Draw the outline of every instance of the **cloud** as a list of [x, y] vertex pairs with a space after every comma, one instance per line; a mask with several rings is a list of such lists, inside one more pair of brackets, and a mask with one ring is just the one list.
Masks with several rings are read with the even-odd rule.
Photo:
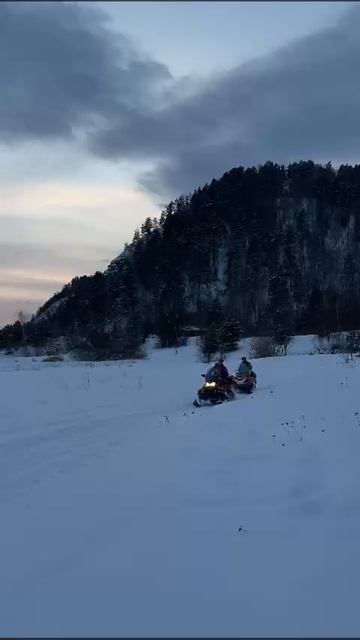
[[[107, 183], [89, 183], [65, 181], [29, 182], [14, 184], [8, 183], [0, 186], [0, 241], [12, 247], [35, 243], [49, 248], [61, 244], [80, 254], [84, 247], [89, 256], [92, 252], [94, 268], [98, 256], [111, 260], [114, 252], [119, 252], [125, 242], [130, 240], [136, 226], [140, 225], [146, 216], [154, 217], [158, 212], [157, 207], [149, 201], [148, 197], [131, 188]], [[73, 256], [68, 255], [69, 264], [73, 265]], [[0, 253], [0, 267], [3, 258]]]
[[112, 215], [119, 217], [119, 209], [128, 208], [145, 207], [144, 197], [136, 191], [130, 188], [122, 188], [114, 185], [90, 184], [78, 181], [74, 183], [67, 181], [34, 182], [23, 185], [21, 189], [11, 183], [0, 187], [1, 198], [0, 205], [0, 220], [2, 215], [16, 215], [20, 210], [23, 217], [28, 215], [32, 218], [45, 218], [49, 223], [58, 215], [60, 222], [66, 216], [71, 220], [75, 219], [74, 213], [78, 214], [85, 220], [96, 214], [102, 214], [103, 219]]
[[76, 275], [90, 274], [97, 270], [103, 270], [122, 249], [124, 242], [129, 241], [135, 227], [141, 223], [147, 215], [154, 216], [158, 211], [148, 198], [132, 189], [105, 183], [87, 183], [79, 181], [75, 182], [67, 181], [21, 182], [17, 185], [7, 182], [0, 186], [0, 322], [13, 319], [6, 310], [14, 308], [3, 300], [34, 299], [42, 302]]
[[112, 126], [97, 134], [92, 142], [92, 149], [105, 157], [114, 158], [130, 155], [134, 157], [151, 157], [158, 162], [156, 168], [141, 177], [142, 186], [160, 194], [165, 190], [172, 195], [191, 189], [234, 166], [255, 164], [269, 160], [287, 162], [302, 158], [341, 160], [359, 158], [360, 128], [359, 114], [360, 100], [360, 75], [358, 63], [360, 56], [360, 9], [355, 7], [333, 27], [299, 40], [263, 58], [243, 65], [210, 79], [206, 87], [187, 98], [135, 118], [130, 122], [114, 121]]
[[133, 112], [144, 110], [162, 85], [171, 79], [170, 73], [165, 65], [140, 56], [125, 36], [111, 31], [106, 24], [106, 14], [100, 10], [71, 3], [54, 2], [48, 3], [2, 3], [0, 5], [0, 82], [1, 90], [0, 113], [0, 139], [12, 143], [17, 140], [45, 139], [49, 137], [73, 138], [79, 130], [89, 129], [116, 115], [117, 120], [126, 122]]
[[[360, 136], [359, 112], [360, 102], [360, 8], [352, 8], [335, 26], [303, 38], [264, 57], [195, 83], [194, 79], [173, 80], [166, 66], [138, 53], [127, 37], [110, 29], [104, 12], [76, 3], [0, 3], [0, 83], [2, 90], [0, 105], [0, 139], [10, 142], [53, 138], [72, 139], [99, 158], [115, 162], [126, 160], [139, 166], [139, 183], [143, 189], [159, 194], [163, 199], [191, 190], [234, 166], [255, 164], [271, 160], [284, 163], [303, 158], [325, 161], [352, 161], [358, 159]], [[152, 168], [142, 171], [143, 162]]]
[[10, 324], [16, 321], [18, 317], [18, 312], [23, 311], [31, 316], [43, 302], [43, 297], [38, 299], [34, 298], [29, 299], [28, 294], [20, 291], [15, 300], [12, 291], [9, 296], [7, 293], [1, 294], [0, 292], [0, 329], [4, 327], [5, 325]]
[[[9, 274], [17, 272], [43, 274], [43, 279], [54, 278], [64, 284], [78, 273], [93, 273], [94, 267], [93, 246], [84, 244], [70, 244], [66, 242], [59, 242], [45, 246], [39, 242], [18, 241], [18, 243], [0, 242], [0, 285], [5, 271]], [[109, 253], [105, 247], [98, 248], [98, 260]]]
[[76, 275], [93, 273], [96, 269], [103, 270], [104, 266], [102, 258], [106, 258], [107, 264], [112, 257], [109, 253], [108, 248], [97, 247], [96, 258], [94, 260], [94, 246], [81, 243], [57, 242], [53, 245], [44, 246], [42, 242], [14, 240], [13, 242], [5, 241], [0, 242], [0, 328], [5, 323], [14, 321], [14, 314], [22, 308], [32, 312], [42, 304], [54, 293], [58, 291]]

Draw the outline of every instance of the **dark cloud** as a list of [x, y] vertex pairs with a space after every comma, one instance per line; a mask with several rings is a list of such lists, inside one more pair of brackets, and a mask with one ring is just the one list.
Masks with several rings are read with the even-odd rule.
[[271, 55], [210, 78], [196, 90], [190, 80], [184, 85], [172, 81], [166, 66], [140, 56], [125, 37], [109, 30], [102, 13], [74, 4], [50, 3], [8, 4], [0, 3], [0, 84], [2, 88], [0, 106], [0, 136], [9, 140], [28, 137], [69, 136], [79, 127], [88, 126], [86, 141], [92, 152], [104, 158], [153, 161], [155, 169], [140, 178], [142, 187], [168, 197], [190, 190], [233, 166], [255, 164], [269, 160], [286, 162], [302, 158], [334, 161], [358, 158], [360, 138], [360, 10], [357, 6], [333, 27], [295, 42]]
[[65, 137], [71, 136], [76, 128], [93, 127], [111, 118], [126, 122], [138, 111], [144, 110], [152, 100], [158, 86], [172, 78], [164, 65], [140, 57], [125, 36], [111, 32], [106, 23], [105, 14], [99, 10], [71, 3], [6, 3], [0, 2], [0, 85], [1, 89], [0, 112], [0, 139], [11, 142], [17, 139], [45, 138], [51, 136]]
[[342, 160], [359, 156], [360, 130], [359, 110], [360, 106], [360, 10], [357, 6], [335, 26], [315, 35], [304, 38], [263, 59], [241, 66], [211, 80], [205, 89], [181, 102], [135, 119], [125, 127], [119, 122], [96, 137], [94, 149], [106, 157], [133, 156], [159, 158], [158, 166], [152, 173], [148, 173], [141, 179], [143, 186], [159, 193], [167, 192], [173, 194], [190, 189], [234, 166], [263, 162], [269, 159], [282, 162], [303, 158]]

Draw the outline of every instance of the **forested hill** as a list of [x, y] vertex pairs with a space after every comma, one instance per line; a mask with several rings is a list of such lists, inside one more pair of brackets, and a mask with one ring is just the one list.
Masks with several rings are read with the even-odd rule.
[[[308, 161], [290, 164], [287, 168], [269, 162], [257, 168], [235, 168], [188, 196], [183, 196], [168, 205], [157, 220], [146, 219], [140, 230], [136, 230], [133, 240], [103, 273], [76, 278], [45, 304], [26, 327], [26, 339], [30, 342], [40, 342], [48, 337], [67, 336], [100, 341], [110, 337], [113, 345], [129, 351], [145, 336], [154, 333], [160, 336], [162, 344], [175, 344], [186, 326], [207, 327], [215, 314], [223, 320], [236, 319], [245, 334], [299, 333], [358, 328], [360, 309], [360, 166], [343, 165], [337, 171], [329, 164], [324, 166]], [[4, 329], [0, 335], [2, 345], [25, 338], [17, 323]]]

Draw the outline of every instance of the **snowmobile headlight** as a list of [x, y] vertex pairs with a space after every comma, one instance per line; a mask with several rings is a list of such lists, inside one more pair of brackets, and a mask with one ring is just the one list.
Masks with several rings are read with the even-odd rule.
[[205, 385], [205, 387], [209, 387], [213, 388], [217, 385], [216, 384], [215, 382], [206, 382]]

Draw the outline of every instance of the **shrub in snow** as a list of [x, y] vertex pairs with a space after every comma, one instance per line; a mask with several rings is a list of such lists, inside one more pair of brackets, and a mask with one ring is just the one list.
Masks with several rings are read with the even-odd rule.
[[154, 347], [158, 349], [165, 348], [169, 348], [171, 347], [177, 349], [177, 348], [186, 346], [188, 343], [188, 338], [185, 334], [180, 336], [176, 337], [176, 339], [169, 344], [169, 342], [162, 339], [161, 336], [158, 336], [154, 344]]
[[330, 353], [345, 353], [347, 348], [347, 337], [346, 332], [334, 332], [329, 335], [328, 340], [329, 347]]
[[272, 357], [277, 355], [277, 348], [273, 338], [269, 336], [262, 337], [256, 337], [251, 340], [250, 347], [250, 358], [259, 358]]
[[52, 355], [43, 359], [44, 362], [57, 362], [62, 361], [65, 359], [60, 355]]
[[291, 336], [285, 335], [279, 335], [273, 337], [273, 340], [276, 346], [276, 354], [279, 355], [286, 355], [287, 353], [287, 349], [289, 345], [293, 338]]
[[336, 354], [334, 353], [348, 354], [351, 358], [354, 353], [360, 352], [360, 331], [354, 330], [349, 331], [342, 331], [330, 333], [326, 336], [318, 335], [316, 339], [317, 345], [317, 351], [320, 353], [329, 353]]

